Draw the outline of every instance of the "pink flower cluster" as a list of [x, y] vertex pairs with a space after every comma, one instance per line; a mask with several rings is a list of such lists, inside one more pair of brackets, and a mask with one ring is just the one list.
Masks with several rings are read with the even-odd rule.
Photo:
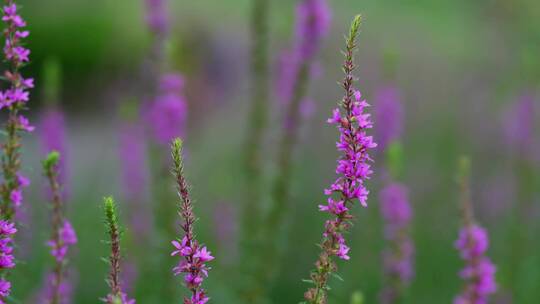
[[[31, 78], [25, 79], [18, 73], [18, 69], [24, 64], [28, 62], [30, 51], [21, 45], [21, 39], [25, 38], [29, 36], [29, 31], [19, 29], [26, 26], [26, 22], [17, 13], [17, 5], [8, 0], [9, 4], [3, 7], [3, 15], [2, 20], [6, 25], [4, 32], [6, 39], [4, 49], [5, 58], [11, 63], [14, 68], [13, 71], [6, 72], [5, 76], [12, 84], [11, 88], [0, 93], [0, 109], [6, 107], [10, 107], [15, 104], [18, 105], [24, 105], [29, 99], [29, 92], [25, 90], [34, 87], [34, 80]], [[19, 119], [19, 128], [29, 131], [34, 130], [29, 124], [27, 119], [21, 116]]]
[[[12, 235], [16, 233], [17, 231], [14, 224], [10, 222], [2, 220], [0, 223], [0, 269], [4, 270], [7, 269], [13, 268], [15, 265], [13, 253], [12, 240]], [[0, 304], [5, 304], [4, 299], [9, 296], [11, 288], [11, 283], [4, 279], [0, 279]]]
[[180, 255], [184, 258], [179, 263], [173, 270], [175, 275], [185, 273], [184, 280], [187, 288], [194, 291], [190, 299], [184, 299], [185, 304], [205, 304], [209, 299], [205, 294], [204, 289], [200, 288], [204, 278], [208, 276], [208, 268], [205, 263], [214, 259], [210, 251], [208, 251], [206, 247], [200, 246], [197, 242], [186, 235], [181, 242], [176, 241], [172, 241], [173, 246], [177, 249], [172, 253], [172, 256]]
[[63, 226], [61, 226], [58, 232], [58, 236], [57, 240], [51, 240], [47, 242], [47, 245], [51, 247], [51, 255], [59, 262], [63, 262], [68, 252], [69, 246], [77, 244], [77, 237], [75, 232], [72, 226], [69, 221], [65, 220]]
[[[329, 196], [327, 205], [320, 205], [319, 210], [335, 215], [337, 218], [326, 221], [324, 237], [328, 239], [333, 239], [338, 246], [335, 254], [341, 259], [348, 260], [349, 256], [347, 255], [349, 248], [346, 244], [341, 231], [348, 226], [343, 222], [350, 219], [348, 203], [352, 203], [353, 200], [358, 199], [363, 206], [367, 206], [367, 199], [369, 192], [364, 186], [364, 180], [369, 179], [372, 171], [368, 162], [372, 160], [367, 153], [368, 149], [376, 147], [372, 137], [366, 135], [365, 130], [373, 127], [369, 114], [364, 113], [365, 108], [369, 105], [363, 100], [360, 91], [354, 92], [354, 100], [350, 104], [346, 103], [344, 105], [346, 113], [343, 116], [339, 108], [333, 110], [333, 115], [327, 122], [337, 125], [340, 132], [340, 138], [336, 145], [339, 151], [343, 152], [343, 157], [339, 159], [336, 171], [340, 176], [329, 188], [325, 190], [325, 194]], [[339, 194], [339, 200], [332, 197], [335, 193]]]
[[462, 259], [466, 260], [466, 267], [460, 272], [460, 276], [468, 282], [463, 292], [454, 300], [454, 304], [487, 304], [488, 300], [488, 296], [496, 291], [497, 287], [495, 280], [495, 276], [496, 268], [490, 260], [485, 254], [488, 248], [489, 244], [488, 236], [486, 230], [477, 225], [471, 225], [462, 229], [458, 239], [455, 244], [456, 248], [460, 250]]

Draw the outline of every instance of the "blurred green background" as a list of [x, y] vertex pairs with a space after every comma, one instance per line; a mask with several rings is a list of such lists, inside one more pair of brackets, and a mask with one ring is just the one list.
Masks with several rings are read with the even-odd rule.
[[[336, 131], [324, 121], [342, 94], [335, 82], [341, 79], [343, 36], [352, 17], [361, 12], [365, 19], [360, 37], [358, 60], [359, 87], [369, 100], [375, 90], [388, 81], [384, 63], [387, 53], [397, 58], [393, 81], [402, 92], [406, 115], [403, 143], [405, 152], [405, 184], [410, 187], [410, 199], [415, 211], [412, 233], [416, 246], [416, 276], [404, 302], [417, 304], [450, 303], [463, 285], [457, 274], [462, 264], [453, 245], [460, 225], [455, 169], [458, 156], [465, 153], [473, 157], [472, 189], [478, 220], [489, 229], [492, 241], [489, 254], [498, 268], [499, 291], [492, 299], [492, 303], [540, 304], [540, 169], [539, 112], [535, 117], [536, 138], [528, 156], [519, 154], [503, 140], [506, 109], [525, 91], [538, 95], [540, 84], [540, 2], [533, 0], [431, 1], [329, 0], [333, 13], [331, 33], [319, 57], [323, 74], [311, 83], [309, 95], [316, 101], [316, 114], [304, 123], [296, 152], [286, 239], [281, 242], [285, 251], [278, 275], [269, 287], [273, 303], [298, 303], [307, 285], [300, 280], [307, 277], [317, 254], [324, 217], [316, 208], [324, 199], [322, 191], [334, 178]], [[105, 280], [107, 265], [100, 260], [107, 254], [100, 204], [103, 195], [116, 195], [123, 209], [119, 186], [117, 101], [123, 99], [153, 43], [144, 22], [142, 1], [21, 0], [23, 17], [27, 18], [31, 32], [32, 63], [23, 73], [35, 76], [37, 85], [31, 105], [31, 118], [40, 116], [43, 62], [55, 56], [63, 65], [61, 103], [67, 113], [69, 141], [69, 215], [80, 239], [73, 261], [78, 274], [75, 303], [95, 303], [108, 292]], [[200, 220], [197, 225], [198, 234], [217, 257], [206, 285], [214, 303], [237, 303], [234, 292], [238, 265], [238, 224], [223, 241], [220, 233], [223, 205], [233, 217], [239, 213], [243, 197], [241, 158], [248, 105], [249, 0], [213, 0], [209, 1], [172, 1], [170, 12], [173, 24], [170, 68], [184, 73], [189, 107], [189, 130], [186, 137], [187, 171]], [[375, 303], [382, 284], [381, 270], [382, 230], [377, 201], [381, 180], [375, 172], [369, 209], [354, 209], [359, 218], [350, 235], [351, 261], [339, 264], [344, 282], [332, 281], [331, 303], [348, 303], [353, 292], [361, 290], [368, 304]], [[23, 302], [40, 287], [49, 259], [45, 242], [48, 236], [47, 200], [43, 194], [44, 180], [41, 176], [36, 138], [33, 134], [25, 139], [24, 166], [34, 182], [28, 200], [31, 221], [20, 237], [26, 239], [14, 278], [14, 296]], [[294, 1], [274, 0], [271, 4], [271, 53], [273, 63], [281, 49], [290, 42], [294, 16]], [[141, 303], [164, 303], [154, 288], [171, 278], [142, 276], [131, 294]], [[265, 152], [268, 180], [275, 172], [275, 146], [280, 133], [279, 112], [272, 115]], [[129, 245], [136, 237], [126, 228], [126, 258], [141, 251], [158, 259], [167, 259], [172, 249], [168, 244], [150, 251]], [[172, 178], [157, 191], [173, 192]], [[519, 204], [528, 206], [524, 216], [514, 212]], [[152, 155], [166, 160], [169, 151], [163, 150]], [[183, 292], [180, 278], [175, 278], [178, 293]], [[382, 164], [382, 154], [375, 159]]]

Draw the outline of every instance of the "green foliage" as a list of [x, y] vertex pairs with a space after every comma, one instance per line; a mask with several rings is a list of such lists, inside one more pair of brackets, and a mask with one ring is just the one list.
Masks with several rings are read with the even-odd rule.
[[362, 292], [360, 291], [356, 291], [352, 294], [351, 299], [351, 304], [364, 304], [364, 296]]
[[402, 175], [404, 168], [404, 161], [403, 150], [402, 145], [398, 142], [392, 142], [388, 147], [386, 151], [386, 158], [387, 166], [389, 170], [391, 175], [394, 179], [398, 179]]

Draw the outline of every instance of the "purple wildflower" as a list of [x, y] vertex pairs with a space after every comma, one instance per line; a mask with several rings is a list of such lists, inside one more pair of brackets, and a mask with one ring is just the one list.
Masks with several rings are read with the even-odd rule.
[[167, 0], [145, 0], [146, 8], [146, 20], [151, 31], [159, 35], [164, 35], [168, 32], [169, 28], [168, 18], [167, 13], [168, 8], [167, 5]]
[[175, 275], [184, 274], [184, 282], [186, 286], [192, 293], [191, 298], [184, 298], [184, 304], [205, 304], [209, 299], [205, 291], [201, 286], [205, 277], [207, 277], [209, 268], [205, 263], [213, 260], [214, 258], [205, 246], [199, 244], [195, 237], [194, 230], [195, 216], [193, 212], [193, 205], [190, 197], [186, 180], [183, 173], [182, 144], [181, 140], [177, 138], [172, 142], [172, 156], [174, 164], [173, 172], [177, 182], [178, 192], [181, 199], [180, 212], [183, 221], [181, 225], [184, 235], [181, 241], [173, 240], [172, 244], [175, 248], [171, 255], [174, 256], [181, 256], [182, 258], [178, 264], [173, 270]]
[[405, 186], [397, 183], [393, 183], [385, 187], [380, 194], [381, 211], [385, 224], [385, 238], [389, 241], [390, 245], [383, 253], [384, 271], [389, 280], [388, 283], [381, 293], [381, 303], [395, 303], [401, 295], [402, 289], [408, 285], [414, 274], [413, 263], [414, 246], [408, 232], [410, 222], [412, 215], [412, 211], [408, 199], [408, 191]]
[[[15, 259], [13, 255], [13, 248], [12, 244], [13, 240], [13, 236], [17, 231], [14, 224], [10, 222], [5, 220], [1, 220], [0, 223], [0, 270], [3, 270], [13, 268], [15, 265]], [[0, 282], [0, 296], [3, 298], [0, 298], [0, 303], [3, 303], [4, 299], [7, 295], [8, 297], [11, 283], [3, 279]]]
[[162, 76], [160, 83], [160, 89], [158, 95], [150, 105], [149, 114], [147, 118], [154, 140], [160, 144], [168, 144], [176, 137], [184, 135], [187, 115], [187, 105], [184, 96], [182, 95], [183, 83], [180, 75], [170, 74]]
[[497, 287], [495, 280], [495, 276], [496, 268], [487, 256], [485, 256], [488, 246], [488, 238], [486, 230], [477, 225], [472, 225], [462, 229], [459, 238], [456, 242], [455, 246], [461, 252], [461, 256], [466, 262], [466, 267], [460, 272], [460, 276], [468, 282], [463, 292], [454, 300], [454, 304], [483, 304], [487, 303], [488, 296], [496, 291]]
[[68, 181], [66, 174], [67, 149], [66, 138], [67, 138], [66, 131], [65, 114], [58, 108], [54, 107], [46, 110], [41, 116], [39, 124], [39, 136], [42, 153], [48, 153], [51, 151], [58, 151], [62, 157], [62, 158], [59, 164], [59, 182], [64, 184]]
[[352, 24], [345, 54], [346, 58], [343, 68], [346, 75], [342, 85], [345, 90], [345, 96], [340, 104], [340, 108], [335, 109], [332, 116], [327, 122], [336, 125], [340, 133], [340, 137], [336, 147], [343, 155], [338, 161], [336, 172], [339, 176], [336, 181], [324, 192], [328, 197], [328, 205], [319, 205], [319, 209], [332, 215], [333, 219], [326, 221], [325, 228], [321, 245], [322, 251], [315, 265], [316, 269], [311, 274], [311, 279], [315, 286], [307, 291], [304, 296], [309, 303], [320, 304], [327, 302], [328, 281], [330, 274], [338, 269], [333, 259], [334, 255], [343, 260], [350, 260], [349, 254], [350, 249], [346, 244], [344, 234], [350, 227], [350, 222], [354, 217], [348, 212], [357, 199], [363, 206], [367, 206], [367, 197], [369, 192], [365, 187], [364, 182], [369, 179], [372, 173], [370, 166], [371, 159], [368, 154], [368, 150], [377, 147], [372, 138], [366, 134], [367, 129], [373, 128], [370, 116], [364, 112], [368, 105], [359, 92], [354, 89], [353, 84], [354, 79], [353, 72], [355, 68], [353, 61], [353, 55], [356, 45], [356, 38], [362, 17], [357, 16]]
[[375, 134], [379, 144], [379, 149], [385, 149], [385, 147], [393, 141], [401, 137], [401, 133], [403, 129], [403, 113], [404, 111], [398, 88], [391, 86], [387, 86], [378, 89], [374, 97], [374, 103], [376, 107], [374, 119], [378, 126], [377, 130]]
[[30, 51], [23, 47], [23, 39], [29, 36], [29, 32], [22, 29], [27, 24], [17, 12], [17, 6], [13, 0], [6, 0], [2, 12], [2, 20], [5, 24], [4, 34], [5, 42], [3, 50], [8, 69], [3, 74], [5, 80], [9, 83], [9, 87], [4, 91], [0, 91], [0, 109], [7, 108], [8, 112], [8, 118], [5, 125], [6, 141], [0, 145], [4, 152], [2, 159], [3, 183], [0, 188], [0, 194], [2, 201], [0, 213], [4, 216], [0, 224], [0, 266], [2, 279], [0, 283], [0, 303], [4, 303], [10, 292], [11, 285], [6, 279], [5, 270], [15, 267], [12, 244], [13, 234], [17, 231], [11, 221], [22, 202], [22, 182], [26, 184], [24, 179], [20, 179], [19, 171], [21, 164], [20, 156], [21, 144], [21, 132], [30, 132], [34, 129], [26, 118], [19, 113], [26, 108], [30, 93], [26, 90], [33, 87], [33, 80], [21, 77], [20, 70], [29, 60]]
[[527, 152], [531, 147], [534, 136], [533, 136], [535, 117], [535, 101], [532, 95], [527, 94], [520, 97], [507, 111], [504, 116], [504, 126], [505, 134], [508, 145], [512, 147], [512, 148], [521, 152]]
[[462, 195], [462, 208], [464, 225], [459, 234], [459, 239], [455, 242], [455, 246], [460, 252], [461, 257], [465, 262], [465, 266], [460, 273], [461, 278], [466, 281], [464, 289], [454, 300], [454, 304], [487, 304], [489, 296], [495, 292], [497, 288], [495, 277], [496, 267], [486, 255], [487, 250], [489, 246], [488, 234], [486, 230], [475, 223], [474, 214], [470, 197], [469, 179], [470, 163], [468, 159], [462, 158], [460, 172], [460, 183]]
[[66, 276], [67, 256], [69, 248], [77, 243], [77, 236], [71, 224], [65, 217], [63, 209], [65, 208], [61, 192], [61, 185], [59, 181], [59, 170], [60, 154], [55, 151], [50, 153], [43, 162], [44, 173], [48, 180], [52, 199], [51, 200], [52, 213], [51, 216], [52, 231], [51, 238], [46, 244], [51, 248], [51, 254], [54, 259], [54, 265], [50, 276], [46, 277], [49, 281], [45, 284], [47, 292], [46, 293], [47, 298], [43, 299], [46, 303], [60, 303], [63, 299], [69, 302], [71, 298], [65, 298], [69, 295], [70, 285], [66, 281]]
[[67, 274], [65, 279], [61, 281], [57, 288], [56, 283], [55, 285], [56, 275], [52, 272], [46, 274], [44, 278], [44, 284], [42, 288], [33, 298], [32, 302], [42, 304], [48, 304], [52, 303], [52, 300], [55, 296], [58, 304], [68, 304], [72, 303], [73, 293], [73, 285], [71, 275], [68, 277]]
[[133, 232], [143, 240], [147, 239], [149, 233], [152, 226], [152, 220], [149, 206], [145, 202], [147, 194], [148, 174], [146, 148], [146, 144], [144, 134], [144, 129], [138, 122], [127, 122], [122, 124], [120, 129], [119, 150], [119, 157], [121, 165], [122, 189], [125, 200], [130, 203], [129, 214], [131, 222], [130, 225]]
[[323, 37], [328, 33], [330, 25], [331, 19], [330, 9], [327, 4], [326, 0], [304, 0], [298, 5], [296, 14], [297, 18], [296, 31], [296, 40], [299, 42], [297, 47], [298, 47], [299, 56], [307, 58], [312, 58], [318, 50]]

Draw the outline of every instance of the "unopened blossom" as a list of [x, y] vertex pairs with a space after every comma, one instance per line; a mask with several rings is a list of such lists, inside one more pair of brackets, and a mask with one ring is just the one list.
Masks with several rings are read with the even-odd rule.
[[149, 112], [147, 118], [147, 122], [151, 130], [151, 132], [156, 142], [164, 145], [169, 143], [175, 138], [179, 136], [183, 136], [185, 132], [187, 116], [187, 104], [183, 92], [183, 81], [180, 75], [170, 74], [165, 74], [161, 79], [158, 94], [149, 106]]
[[102, 301], [108, 304], [135, 304], [135, 300], [129, 299], [122, 289], [120, 278], [121, 257], [120, 236], [121, 236], [116, 204], [112, 197], [106, 197], [103, 204], [105, 215], [106, 226], [109, 238], [110, 250], [109, 263], [110, 269], [107, 281], [111, 290], [109, 294], [104, 298], [102, 298]]
[[184, 283], [191, 293], [191, 297], [184, 298], [184, 304], [204, 304], [210, 300], [202, 286], [203, 281], [208, 275], [209, 267], [205, 264], [214, 259], [209, 250], [203, 245], [199, 244], [195, 237], [194, 230], [195, 216], [193, 212], [193, 207], [185, 177], [183, 172], [182, 143], [177, 137], [172, 144], [173, 172], [176, 180], [179, 196], [181, 200], [179, 213], [182, 218], [181, 228], [182, 228], [184, 235], [181, 240], [173, 240], [172, 243], [175, 249], [171, 255], [181, 257], [180, 261], [173, 269], [174, 275], [184, 275]]
[[353, 60], [353, 54], [356, 47], [356, 38], [361, 20], [360, 15], [354, 19], [349, 35], [345, 54], [346, 58], [343, 67], [345, 78], [342, 85], [345, 91], [345, 95], [338, 108], [334, 110], [328, 122], [336, 126], [340, 135], [336, 147], [342, 153], [337, 162], [336, 173], [338, 177], [324, 192], [328, 196], [327, 203], [319, 206], [319, 210], [328, 213], [331, 217], [326, 223], [321, 246], [322, 251], [315, 265], [315, 269], [311, 274], [311, 280], [315, 286], [307, 291], [304, 296], [308, 303], [321, 304], [327, 303], [328, 278], [338, 269], [333, 257], [348, 261], [350, 249], [343, 234], [349, 230], [353, 217], [350, 211], [357, 200], [363, 206], [367, 206], [367, 199], [369, 192], [365, 186], [365, 181], [369, 179], [372, 173], [369, 151], [377, 146], [372, 137], [366, 132], [373, 127], [370, 115], [365, 110], [370, 106], [363, 98], [361, 93], [354, 88], [353, 83], [355, 78], [353, 74], [355, 67]]
[[13, 235], [16, 231], [15, 225], [12, 221], [23, 201], [22, 188], [28, 185], [27, 179], [22, 178], [19, 171], [21, 166], [21, 134], [31, 132], [35, 129], [21, 112], [27, 108], [30, 97], [28, 90], [34, 86], [33, 79], [23, 77], [20, 72], [21, 68], [29, 62], [30, 49], [25, 48], [23, 40], [29, 36], [29, 32], [25, 30], [26, 22], [18, 13], [18, 7], [13, 0], [6, 0], [2, 10], [2, 21], [4, 25], [3, 31], [5, 42], [3, 49], [6, 70], [2, 74], [3, 78], [8, 84], [0, 93], [0, 109], [6, 109], [7, 119], [4, 127], [5, 141], [0, 144], [3, 154], [1, 166], [3, 177], [0, 189], [2, 221], [0, 223], [0, 277], [0, 303], [4, 303], [10, 294], [11, 285], [7, 279], [7, 270], [15, 266], [12, 243]]
[[382, 303], [396, 303], [402, 295], [403, 288], [408, 286], [414, 274], [413, 263], [414, 245], [409, 234], [409, 227], [412, 216], [412, 212], [408, 197], [408, 190], [404, 185], [397, 183], [391, 183], [382, 190], [380, 195], [381, 211], [385, 226], [385, 237], [389, 244], [383, 253], [384, 271], [388, 280], [380, 295]]

